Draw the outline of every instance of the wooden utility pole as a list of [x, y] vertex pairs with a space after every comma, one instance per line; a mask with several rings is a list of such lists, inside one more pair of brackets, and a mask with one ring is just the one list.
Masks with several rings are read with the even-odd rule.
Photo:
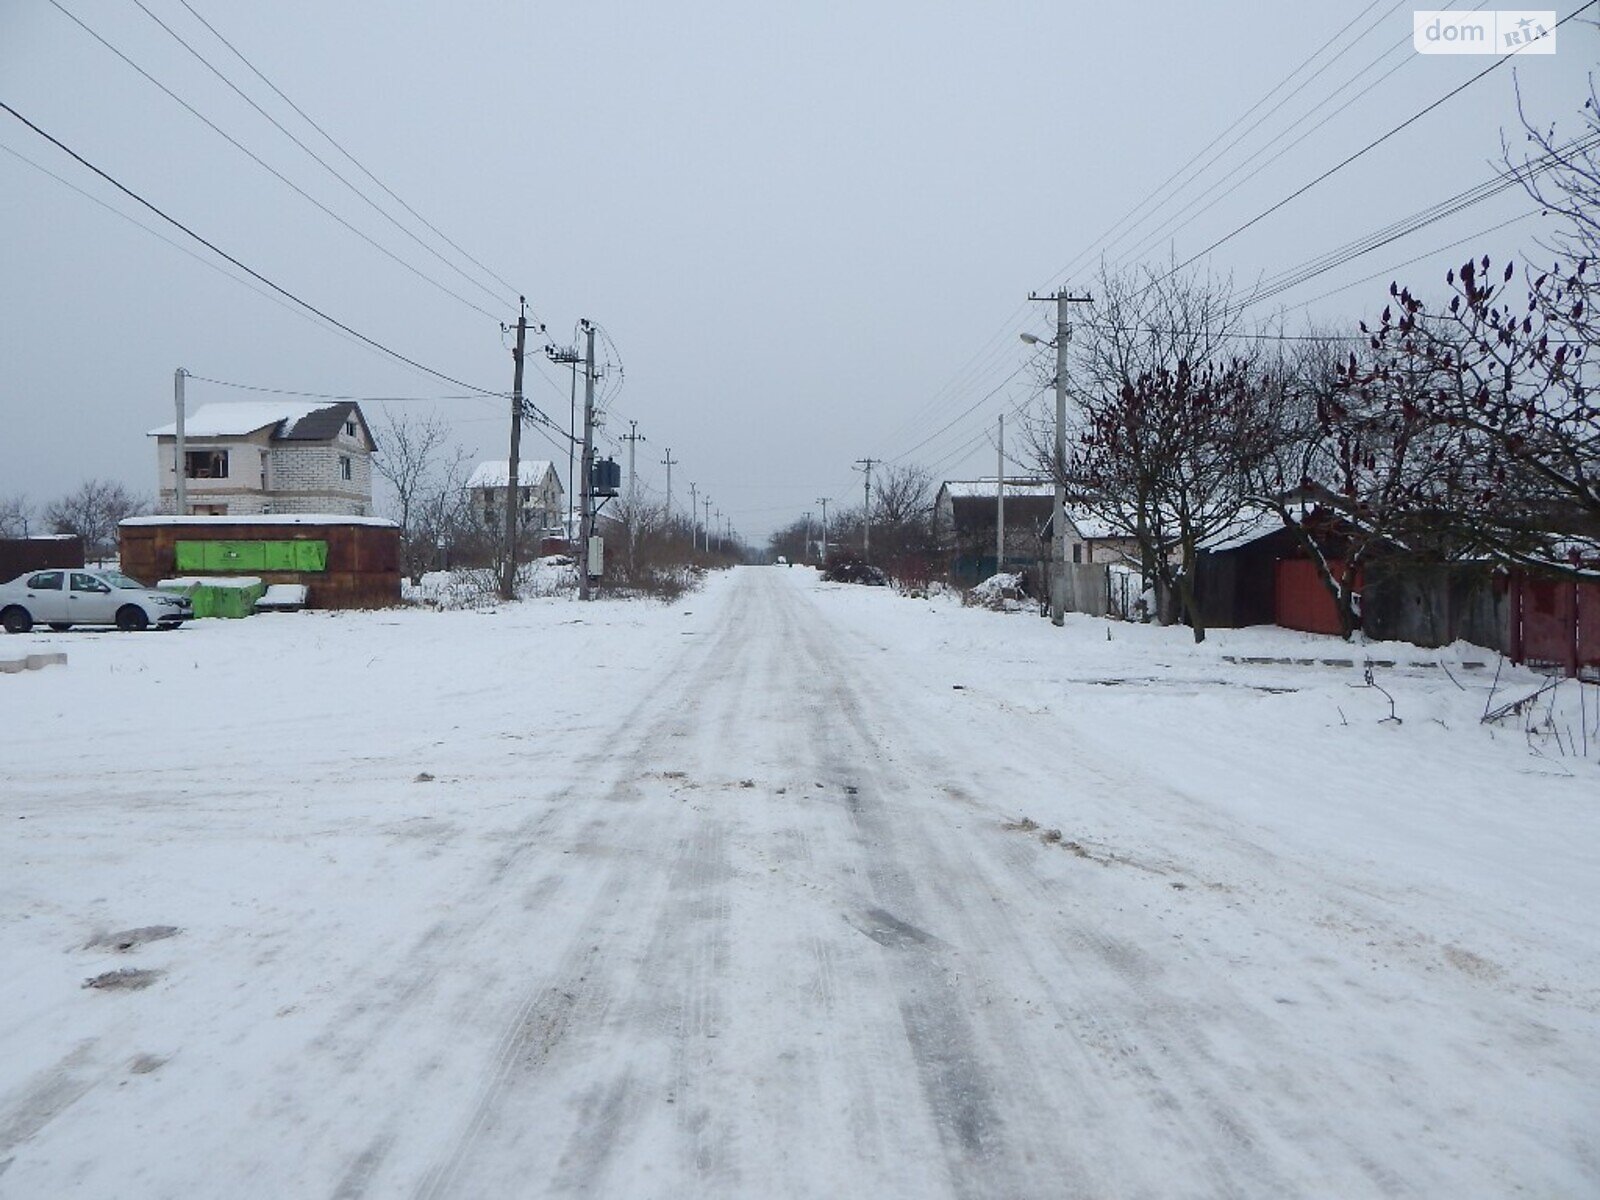
[[518, 297], [520, 306], [514, 355], [514, 378], [511, 405], [511, 424], [509, 454], [507, 466], [504, 560], [500, 588], [501, 599], [508, 601], [513, 600], [517, 560], [517, 538], [520, 514], [520, 445], [523, 414], [523, 391], [524, 357], [527, 326], [525, 298]]
[[581, 472], [581, 493], [579, 599], [586, 602], [592, 599], [590, 576], [592, 553], [593, 521], [591, 488], [594, 459], [593, 431], [594, 423], [594, 392], [595, 374], [594, 355], [595, 329], [593, 324], [586, 320], [581, 323], [586, 336], [584, 364], [585, 386]]

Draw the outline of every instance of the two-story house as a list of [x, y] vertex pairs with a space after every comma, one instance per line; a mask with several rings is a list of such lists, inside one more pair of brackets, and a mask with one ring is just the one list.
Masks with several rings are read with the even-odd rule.
[[[316, 403], [249, 402], [205, 404], [186, 417], [183, 464], [187, 515], [238, 515], [268, 513], [309, 513], [367, 516], [372, 514], [372, 455], [378, 448], [358, 405], [352, 402]], [[163, 512], [176, 511], [176, 423], [148, 431], [156, 439], [159, 501]]]
[[[556, 532], [565, 528], [564, 489], [552, 463], [546, 460], [523, 460], [518, 463], [519, 496], [518, 500], [521, 528], [537, 532]], [[506, 490], [510, 467], [506, 459], [482, 462], [474, 470], [466, 483], [472, 509], [487, 528], [503, 528], [506, 509]]]

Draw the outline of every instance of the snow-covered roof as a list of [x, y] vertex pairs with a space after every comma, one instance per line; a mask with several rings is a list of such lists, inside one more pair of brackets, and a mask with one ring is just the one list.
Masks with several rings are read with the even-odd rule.
[[251, 515], [195, 515], [185, 516], [169, 515], [134, 517], [123, 520], [119, 525], [126, 527], [189, 525], [249, 525], [318, 526], [355, 525], [379, 527], [398, 527], [396, 522], [385, 518], [335, 514], [255, 514]]
[[[945, 481], [943, 485], [953, 499], [994, 498], [997, 492], [997, 481], [994, 476], [975, 480]], [[1031, 479], [1006, 479], [1004, 493], [1008, 496], [1028, 496], [1053, 497], [1055, 487], [1052, 483]]]
[[[194, 438], [245, 436], [265, 428], [282, 424], [292, 427], [310, 414], [342, 405], [322, 402], [252, 401], [248, 402], [204, 404], [185, 417], [185, 436]], [[147, 436], [176, 436], [176, 423], [172, 422], [149, 431]]]
[[[491, 488], [505, 488], [509, 474], [508, 460], [493, 460], [480, 463], [473, 471], [466, 484], [468, 489]], [[519, 460], [518, 469], [519, 486], [530, 487], [538, 484], [546, 472], [553, 470], [552, 462], [546, 460]]]
[[1281, 517], [1273, 510], [1252, 507], [1244, 509], [1230, 525], [1202, 541], [1199, 548], [1207, 551], [1218, 552], [1237, 548], [1285, 528]]
[[1068, 517], [1072, 527], [1076, 529], [1082, 538], [1092, 540], [1124, 539], [1132, 536], [1125, 531], [1100, 518], [1086, 513], [1073, 512], [1069, 507]]

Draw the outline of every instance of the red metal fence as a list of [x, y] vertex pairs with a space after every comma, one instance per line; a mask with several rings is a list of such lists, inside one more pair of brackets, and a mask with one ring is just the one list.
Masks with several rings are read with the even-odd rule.
[[[1343, 632], [1337, 607], [1314, 562], [1304, 559], [1285, 559], [1277, 561], [1275, 569], [1275, 605], [1276, 623], [1287, 628], [1313, 633], [1338, 634]], [[1332, 559], [1329, 564], [1336, 578], [1342, 575], [1344, 562]], [[1363, 585], [1359, 570], [1352, 584], [1358, 593]]]
[[1600, 671], [1600, 583], [1530, 577], [1518, 572], [1511, 579], [1510, 635], [1511, 657], [1516, 662], [1559, 668], [1570, 676]]

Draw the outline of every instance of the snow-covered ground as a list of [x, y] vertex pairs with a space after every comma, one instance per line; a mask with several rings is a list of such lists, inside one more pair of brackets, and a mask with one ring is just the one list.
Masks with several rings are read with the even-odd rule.
[[[1274, 630], [1219, 631], [1197, 648], [1184, 630], [984, 611], [821, 582], [806, 569], [744, 568], [675, 604], [536, 600], [497, 610], [285, 614], [141, 635], [94, 632], [7, 639], [3, 649], [66, 650], [70, 663], [0, 679], [0, 1196], [426, 1196], [1589, 1197], [1600, 1189], [1600, 775], [1590, 695], [1566, 684], [1552, 734], [1529, 737], [1524, 716], [1483, 727], [1495, 660], [1481, 651], [1356, 646]], [[1493, 685], [1497, 704], [1534, 691], [1536, 677], [1507, 669]]]

